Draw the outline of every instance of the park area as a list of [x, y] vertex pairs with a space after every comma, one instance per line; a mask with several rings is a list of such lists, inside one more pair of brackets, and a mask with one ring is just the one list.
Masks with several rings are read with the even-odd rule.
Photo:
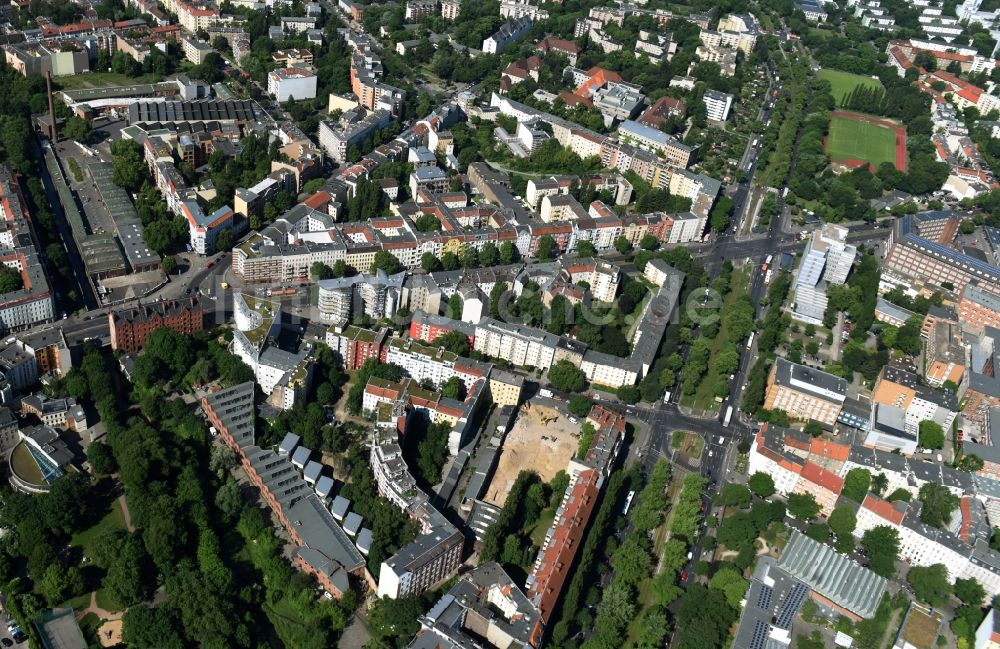
[[842, 105], [843, 99], [859, 85], [875, 88], [882, 88], [882, 84], [878, 80], [871, 77], [837, 70], [827, 69], [823, 69], [818, 72], [820, 78], [827, 81], [831, 84], [831, 92], [838, 106]]
[[570, 460], [577, 451], [581, 425], [570, 422], [567, 417], [552, 408], [528, 403], [522, 408], [512, 429], [505, 438], [498, 465], [485, 497], [486, 501], [502, 507], [509, 491], [520, 472], [524, 470], [536, 472], [543, 482], [549, 482], [561, 470], [565, 470]]
[[692, 346], [680, 375], [683, 384], [680, 405], [706, 412], [718, 412], [724, 396], [729, 392], [730, 376], [739, 366], [739, 347], [753, 327], [753, 305], [747, 292], [747, 288], [752, 268], [742, 263], [735, 266], [727, 265], [713, 283], [712, 288], [718, 291], [721, 297], [720, 304], [709, 301], [704, 306], [705, 323], [699, 325], [700, 336]]
[[844, 111], [833, 111], [831, 117], [828, 134], [826, 140], [826, 149], [831, 161], [852, 168], [866, 163], [877, 169], [882, 162], [890, 162], [903, 172], [907, 171], [906, 156], [906, 136], [905, 129], [890, 121], [859, 113]]

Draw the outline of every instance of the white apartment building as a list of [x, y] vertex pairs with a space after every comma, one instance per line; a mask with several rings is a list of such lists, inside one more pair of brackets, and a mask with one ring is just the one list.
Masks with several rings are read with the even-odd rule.
[[405, 9], [404, 19], [408, 21], [416, 21], [437, 13], [437, 0], [410, 0], [406, 2]]
[[615, 388], [619, 388], [628, 385], [635, 385], [641, 377], [634, 366], [628, 360], [591, 350], [585, 353], [580, 367], [589, 381], [596, 384]]
[[440, 4], [440, 13], [443, 18], [447, 20], [455, 20], [458, 16], [460, 14], [461, 4], [458, 0], [443, 0]]
[[549, 12], [524, 0], [501, 0], [500, 9], [500, 16], [504, 18], [516, 19], [524, 17], [528, 17], [533, 21], [545, 20], [549, 18]]
[[317, 22], [317, 18], [306, 16], [299, 16], [297, 17], [281, 17], [280, 22], [281, 30], [286, 33], [297, 34], [301, 34], [316, 27]]
[[[317, 282], [318, 289], [317, 304], [322, 320], [336, 326], [345, 326], [352, 316], [364, 314], [376, 321], [394, 314], [401, 305], [405, 271], [391, 276], [386, 275], [384, 271], [379, 270], [373, 275], [363, 273], [349, 277], [321, 280]], [[359, 307], [363, 314], [354, 314], [355, 307]]]
[[385, 362], [397, 364], [404, 369], [409, 376], [419, 381], [427, 379], [439, 386], [453, 377], [459, 377], [468, 391], [478, 381], [485, 378], [491, 366], [460, 357], [439, 347], [423, 344], [412, 339], [392, 338], [387, 342]]
[[747, 56], [751, 53], [756, 43], [756, 39], [760, 32], [759, 24], [754, 16], [748, 15], [741, 15], [731, 14], [721, 18], [716, 30], [702, 30], [700, 36], [703, 44], [710, 47], [726, 47], [742, 50]]
[[556, 347], [558, 343], [557, 337], [542, 331], [505, 323], [487, 318], [482, 320], [476, 327], [474, 342], [474, 349], [492, 358], [502, 358], [517, 366], [530, 367], [546, 370], [553, 364]]
[[317, 88], [317, 76], [311, 68], [305, 67], [288, 67], [272, 70], [268, 75], [268, 93], [274, 97], [280, 103], [284, 103], [290, 98], [297, 100], [316, 98]]
[[672, 34], [663, 35], [645, 30], [640, 30], [638, 39], [635, 46], [635, 55], [638, 59], [644, 56], [652, 63], [656, 64], [665, 60], [670, 62], [677, 49], [677, 44], [672, 39]]
[[283, 409], [289, 409], [307, 393], [312, 369], [311, 355], [308, 349], [295, 353], [280, 349], [274, 342], [280, 330], [280, 308], [277, 303], [237, 293], [233, 297], [234, 322], [235, 326], [231, 350], [254, 371], [255, 379], [273, 406]]
[[600, 259], [573, 259], [561, 261], [563, 269], [561, 275], [571, 283], [588, 282], [593, 298], [601, 302], [612, 303], [617, 294], [621, 278], [621, 270], [613, 264]]
[[209, 44], [193, 36], [181, 38], [185, 58], [196, 65], [200, 65], [210, 53], [214, 51]]
[[532, 27], [532, 19], [528, 16], [524, 16], [510, 20], [503, 24], [497, 32], [483, 40], [482, 51], [488, 54], [497, 54], [503, 51], [509, 44], [518, 40], [524, 36]]
[[949, 43], [962, 34], [963, 28], [957, 18], [944, 15], [942, 8], [926, 6], [923, 9], [918, 19], [924, 31], [931, 39], [939, 39]]
[[[415, 487], [406, 467], [401, 448], [398, 443], [376, 443], [372, 442], [370, 463], [379, 494], [386, 498], [395, 505], [404, 510], [408, 507], [408, 502], [403, 491], [397, 487], [404, 484], [408, 487]], [[379, 432], [375, 431], [373, 435], [377, 437]]]
[[900, 541], [899, 556], [911, 565], [927, 567], [939, 563], [946, 567], [949, 579], [953, 584], [956, 579], [974, 579], [984, 587], [988, 596], [1000, 591], [1000, 566], [996, 566], [999, 554], [989, 549], [988, 544], [982, 539], [975, 540], [975, 546], [964, 543], [950, 532], [922, 524], [912, 510], [906, 510], [906, 503], [900, 502], [893, 504], [868, 494], [857, 514], [857, 523], [853, 534], [859, 538], [867, 531], [878, 526], [888, 526], [898, 531]]
[[707, 90], [704, 94], [703, 99], [706, 109], [706, 118], [713, 121], [723, 122], [727, 120], [733, 101], [733, 95], [713, 90]]
[[644, 276], [651, 282], [658, 287], [662, 286], [670, 275], [674, 273], [668, 264], [663, 259], [654, 259], [647, 262], [644, 271]]
[[705, 221], [690, 213], [684, 213], [675, 216], [671, 228], [669, 235], [668, 243], [679, 243], [700, 240], [705, 227]]
[[234, 223], [234, 213], [231, 207], [225, 206], [221, 207], [211, 214], [206, 215], [196, 201], [184, 201], [181, 205], [181, 215], [187, 220], [189, 228], [190, 243], [195, 253], [202, 255], [209, 255], [214, 253], [218, 238], [222, 231], [232, 230]]
[[760, 472], [770, 475], [774, 481], [776, 493], [783, 496], [793, 493], [801, 472], [802, 466], [800, 462], [785, 456], [764, 445], [763, 433], [758, 432], [752, 444], [748, 465], [748, 476]]
[[539, 211], [539, 216], [542, 221], [546, 223], [557, 221], [573, 221], [587, 216], [587, 212], [574, 197], [569, 195], [558, 194], [556, 195], [546, 195], [542, 198]]
[[52, 320], [54, 316], [52, 296], [47, 290], [45, 292], [23, 291], [28, 293], [27, 296], [0, 302], [0, 322], [4, 330], [8, 331], [27, 327]]

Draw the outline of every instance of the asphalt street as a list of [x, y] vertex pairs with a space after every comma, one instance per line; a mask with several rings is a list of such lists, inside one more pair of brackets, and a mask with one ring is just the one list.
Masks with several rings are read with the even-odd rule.
[[[232, 309], [231, 292], [221, 289], [221, 283], [226, 281], [226, 275], [231, 263], [231, 255], [225, 254], [219, 256], [211, 268], [205, 267], [172, 276], [171, 281], [155, 294], [146, 300], [124, 303], [113, 308], [118, 308], [132, 304], [163, 299], [174, 299], [194, 295], [200, 295], [210, 303], [207, 310], [210, 315], [215, 313], [215, 322], [220, 323], [226, 320]], [[108, 307], [89, 310], [61, 320], [57, 324], [62, 328], [68, 344], [73, 345], [92, 339], [107, 343], [109, 339]], [[218, 309], [216, 299], [220, 292], [224, 296], [221, 310]]]

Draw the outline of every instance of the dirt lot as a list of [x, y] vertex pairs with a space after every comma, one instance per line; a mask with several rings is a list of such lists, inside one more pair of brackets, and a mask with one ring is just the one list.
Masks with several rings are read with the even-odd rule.
[[518, 415], [517, 421], [505, 440], [497, 468], [485, 496], [485, 500], [498, 506], [502, 506], [509, 490], [521, 470], [534, 470], [546, 482], [552, 479], [558, 471], [566, 469], [569, 461], [577, 450], [581, 424], [574, 424], [565, 416], [552, 408], [536, 405], [529, 408], [527, 404]]

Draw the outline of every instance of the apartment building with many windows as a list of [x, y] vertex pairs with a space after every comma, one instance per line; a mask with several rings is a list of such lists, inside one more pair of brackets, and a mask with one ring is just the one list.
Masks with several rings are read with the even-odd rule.
[[814, 420], [831, 428], [836, 422], [846, 398], [847, 383], [844, 379], [819, 370], [778, 358], [775, 362], [769, 374], [764, 406], [769, 410], [783, 410], [793, 419], [807, 421]]

